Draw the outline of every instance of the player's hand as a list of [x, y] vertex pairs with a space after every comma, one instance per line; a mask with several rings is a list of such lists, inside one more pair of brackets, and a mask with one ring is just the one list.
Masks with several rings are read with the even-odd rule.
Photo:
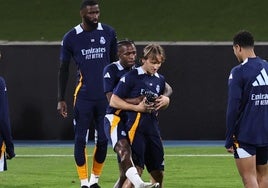
[[170, 102], [170, 101], [169, 97], [162, 95], [161, 95], [155, 100], [154, 104], [155, 110], [159, 110], [162, 109], [167, 108]]
[[135, 109], [134, 111], [146, 113], [150, 113], [155, 109], [154, 104], [155, 103], [149, 103], [149, 105], [146, 101], [146, 98], [145, 98], [137, 105], [135, 105]]
[[233, 155], [234, 151], [234, 150], [233, 146], [231, 147], [226, 149], [228, 153], [232, 153]]
[[67, 110], [67, 105], [65, 101], [59, 101], [57, 107], [57, 109], [60, 115], [62, 115], [65, 119], [68, 115]]

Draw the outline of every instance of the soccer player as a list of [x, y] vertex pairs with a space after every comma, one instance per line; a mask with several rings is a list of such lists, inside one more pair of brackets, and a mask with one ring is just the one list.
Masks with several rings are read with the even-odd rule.
[[[78, 25], [65, 34], [61, 45], [60, 58], [60, 67], [58, 80], [59, 84], [58, 93], [58, 111], [63, 117], [67, 117], [67, 105], [64, 98], [69, 72], [69, 66], [71, 58], [73, 58], [76, 64], [78, 71], [77, 76], [77, 83], [74, 95], [74, 129], [75, 135], [74, 156], [80, 181], [83, 188], [99, 188], [98, 181], [102, 171], [107, 152], [108, 139], [105, 135], [104, 128], [104, 118], [106, 109], [108, 102], [103, 90], [103, 68], [108, 64], [117, 60], [117, 42], [115, 30], [110, 26], [99, 22], [100, 8], [97, 0], [86, 0], [82, 2], [80, 9], [80, 15], [82, 19], [82, 23]], [[94, 122], [95, 128], [95, 139], [96, 143], [93, 155], [93, 163], [90, 180], [88, 182], [88, 173], [86, 147], [88, 136], [89, 127], [91, 122]]]
[[[150, 44], [145, 47], [143, 51], [142, 62], [142, 66], [130, 71], [123, 76], [114, 90], [109, 105], [117, 109], [125, 110], [127, 114], [127, 121], [126, 128], [127, 126], [129, 140], [132, 148], [134, 164], [142, 169], [146, 166], [147, 169], [151, 176], [152, 183], [157, 183], [154, 187], [158, 187], [158, 181], [162, 188], [164, 165], [164, 152], [158, 125], [158, 110], [166, 108], [169, 104], [169, 97], [162, 95], [164, 94], [166, 82], [164, 76], [157, 73], [158, 70], [164, 61], [165, 57], [164, 49], [160, 45]], [[137, 170], [133, 167], [128, 169], [126, 173], [127, 178], [132, 182], [136, 181], [134, 174], [137, 174]], [[137, 104], [133, 104], [123, 99], [140, 97], [145, 95], [144, 100]]]
[[[120, 188], [122, 187], [127, 188], [131, 188], [132, 186], [131, 182], [126, 178], [126, 173], [129, 169], [133, 169], [136, 173], [134, 174], [136, 181], [132, 182], [136, 187], [155, 187], [152, 183], [143, 182], [138, 173], [132, 160], [131, 149], [128, 137], [128, 132], [125, 127], [126, 122], [127, 118], [123, 110], [118, 110], [109, 106], [107, 108], [107, 113], [105, 117], [105, 129], [107, 137], [110, 138], [114, 151], [118, 154], [120, 174], [120, 177], [114, 186], [114, 188]], [[118, 53], [119, 61], [113, 63], [108, 65], [104, 69], [104, 91], [106, 95], [109, 102], [111, 97], [113, 90], [119, 81], [122, 75], [130, 71], [134, 67], [136, 58], [136, 49], [135, 45], [132, 41], [128, 40], [123, 40], [118, 42]], [[138, 104], [142, 100], [143, 96], [139, 97], [140, 98], [124, 99], [127, 101], [134, 104]]]
[[10, 122], [9, 115], [9, 107], [8, 102], [7, 89], [5, 81], [3, 77], [0, 77], [0, 172], [3, 171], [7, 170], [7, 166], [6, 159], [13, 159], [11, 158], [15, 157], [13, 139], [12, 139]]
[[228, 103], [226, 120], [227, 124], [226, 139], [225, 146], [227, 151], [234, 154], [236, 165], [243, 182], [245, 188], [268, 188], [268, 167], [267, 163], [268, 157], [268, 74], [268, 64], [266, 61], [255, 55], [254, 48], [254, 39], [251, 33], [247, 31], [240, 31], [233, 37], [233, 51], [240, 64], [233, 68], [230, 73], [228, 87]]

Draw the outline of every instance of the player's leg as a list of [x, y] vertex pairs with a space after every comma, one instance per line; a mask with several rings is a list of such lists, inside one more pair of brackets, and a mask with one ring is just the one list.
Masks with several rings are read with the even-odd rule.
[[132, 186], [131, 182], [128, 180], [125, 174], [128, 169], [134, 166], [133, 162], [132, 161], [131, 149], [129, 143], [129, 142], [125, 137], [124, 139], [120, 139], [116, 144], [114, 149], [118, 155], [119, 159], [120, 159], [119, 164], [120, 173], [120, 177], [117, 185], [118, 187], [131, 188]]
[[91, 188], [99, 188], [98, 184], [99, 178], [103, 170], [104, 164], [104, 162], [106, 158], [107, 152], [108, 140], [105, 134], [104, 127], [104, 119], [106, 111], [106, 108], [108, 104], [106, 100], [102, 100], [104, 101], [97, 101], [95, 104], [94, 114], [95, 126], [95, 147], [93, 153], [93, 158], [92, 163], [93, 161], [91, 172], [90, 179], [89, 183]]
[[89, 107], [89, 106], [85, 101], [77, 100], [74, 106], [74, 130], [75, 134], [74, 155], [77, 168], [77, 170], [81, 185], [81, 187], [87, 187], [89, 186], [88, 181], [88, 170], [87, 157], [86, 146], [88, 138], [88, 133], [89, 123], [91, 118], [90, 115], [88, 115], [87, 111]]
[[268, 147], [259, 147], [261, 148], [257, 148], [256, 158], [257, 172], [257, 178], [259, 186], [259, 188], [267, 188], [268, 186], [268, 163], [267, 165], [268, 157]]
[[268, 186], [268, 164], [264, 164], [266, 165], [257, 165], [257, 178], [259, 186], [259, 188], [267, 188]]
[[105, 116], [104, 123], [105, 133], [108, 138], [111, 142], [114, 150], [117, 154], [118, 159], [119, 171], [120, 176], [116, 183], [115, 182], [114, 188], [131, 188], [131, 182], [127, 179], [125, 174], [126, 172], [126, 168], [133, 166], [133, 164], [131, 160], [131, 150], [128, 139], [124, 124], [125, 124], [124, 118], [119, 117], [119, 116], [112, 114], [106, 114]]
[[234, 145], [234, 155], [237, 168], [239, 173], [241, 177], [245, 188], [259, 188], [257, 180], [256, 160], [256, 147], [253, 146], [248, 144], [242, 143], [238, 143], [236, 140], [236, 142]]
[[241, 177], [245, 188], [259, 188], [257, 180], [256, 163], [256, 155], [248, 157], [247, 158], [243, 158], [235, 159], [237, 168]]
[[0, 172], [7, 170], [6, 158], [5, 153], [5, 144], [1, 137], [0, 138]]
[[132, 158], [133, 162], [135, 165], [135, 167], [133, 166], [127, 169], [126, 174], [127, 178], [131, 181], [135, 188], [142, 188], [159, 187], [159, 183], [145, 182], [141, 179], [140, 174], [141, 172], [142, 174], [142, 170], [140, 172], [136, 167], [136, 166], [140, 167], [142, 169], [144, 168], [144, 159], [145, 149], [146, 145], [144, 137], [146, 136], [141, 132], [137, 131], [134, 135], [135, 135], [133, 140], [131, 144]]
[[119, 173], [119, 177], [115, 184], [114, 184], [113, 188], [125, 188], [124, 185], [124, 183], [127, 179], [121, 165], [120, 164], [120, 160], [119, 156], [117, 156], [118, 160]]
[[158, 182], [160, 185], [160, 187], [163, 187], [164, 169], [164, 149], [160, 133], [157, 117], [153, 116], [149, 117], [144, 120], [144, 123], [148, 124], [146, 131], [147, 134], [145, 138], [146, 147], [144, 155], [145, 165], [147, 169], [151, 176], [151, 182]]
[[164, 171], [158, 170], [154, 170], [150, 172], [151, 180], [151, 182], [156, 183], [154, 182], [158, 182], [160, 185], [160, 187], [162, 187], [164, 174]]
[[163, 187], [164, 169], [164, 150], [161, 138], [159, 137], [161, 136], [154, 135], [156, 136], [151, 136], [147, 137], [147, 145], [145, 155], [145, 164], [149, 173], [150, 173], [151, 177], [151, 182], [155, 183], [156, 182], [160, 183], [160, 187]]

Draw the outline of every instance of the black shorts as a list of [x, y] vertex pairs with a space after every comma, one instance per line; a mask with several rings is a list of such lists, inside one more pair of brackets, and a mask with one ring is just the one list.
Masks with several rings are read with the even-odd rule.
[[263, 165], [267, 164], [268, 158], [268, 146], [257, 146], [249, 144], [239, 142], [235, 142], [234, 145], [234, 158], [236, 158], [237, 159], [250, 157], [256, 155], [256, 164], [259, 165]]

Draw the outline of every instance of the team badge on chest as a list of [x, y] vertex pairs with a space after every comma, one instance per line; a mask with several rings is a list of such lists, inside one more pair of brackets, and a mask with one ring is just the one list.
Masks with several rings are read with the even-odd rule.
[[105, 44], [106, 42], [105, 38], [104, 37], [100, 37], [100, 44]]

